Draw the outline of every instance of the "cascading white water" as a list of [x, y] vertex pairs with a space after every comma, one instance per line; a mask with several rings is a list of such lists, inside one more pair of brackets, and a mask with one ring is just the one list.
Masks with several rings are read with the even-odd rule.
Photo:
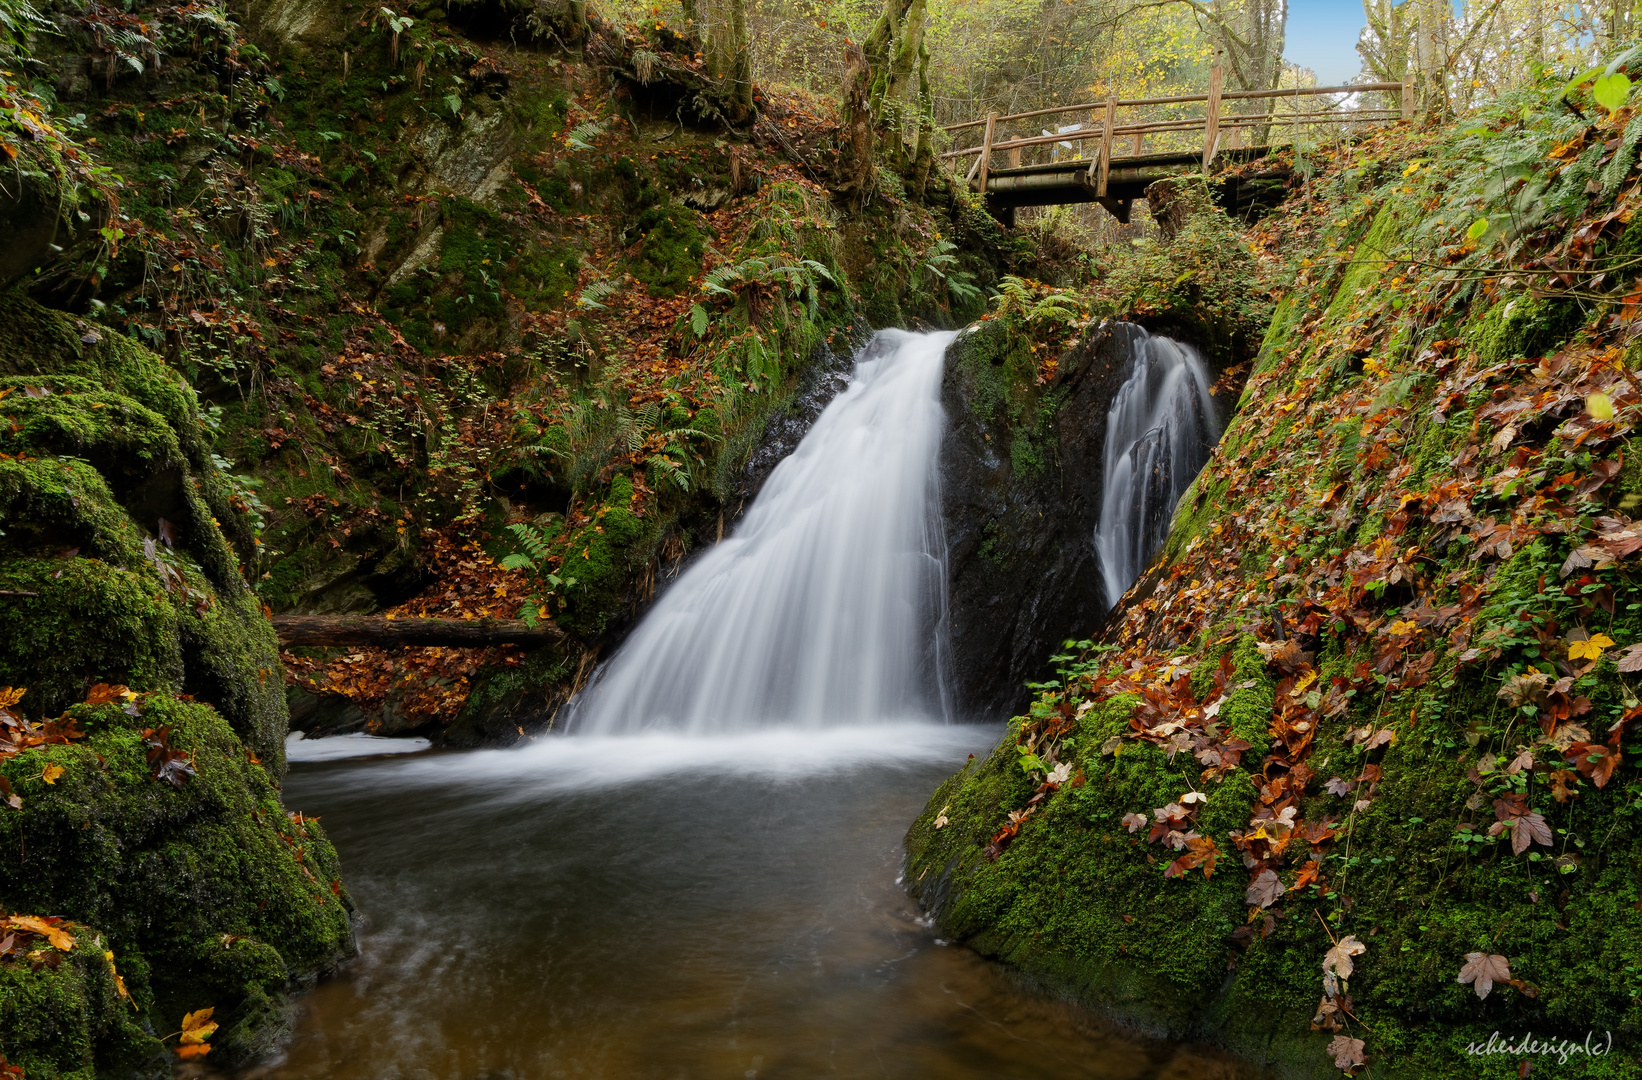
[[1102, 506], [1096, 537], [1108, 603], [1115, 606], [1166, 539], [1170, 518], [1179, 499], [1206, 462], [1220, 432], [1211, 395], [1209, 371], [1198, 352], [1189, 345], [1128, 326], [1131, 373], [1114, 398], [1108, 414], [1104, 453]]
[[945, 543], [939, 515], [938, 455], [945, 421], [939, 398], [945, 349], [954, 335], [884, 331], [859, 353], [851, 382], [827, 407], [797, 449], [774, 470], [735, 533], [709, 550], [663, 596], [571, 708], [571, 733], [609, 735], [665, 730], [704, 734], [778, 727], [809, 729], [882, 720], [944, 716], [940, 671], [945, 598]]

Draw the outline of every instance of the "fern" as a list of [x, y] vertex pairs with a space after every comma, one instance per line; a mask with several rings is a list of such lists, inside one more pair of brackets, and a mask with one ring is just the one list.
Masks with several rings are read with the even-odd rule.
[[654, 77], [660, 58], [658, 54], [646, 48], [641, 48], [635, 50], [632, 57], [634, 71], [641, 85], [648, 85]]
[[531, 569], [547, 560], [549, 552], [547, 540], [539, 530], [530, 524], [516, 523], [509, 526], [509, 530], [524, 550], [508, 555], [501, 564], [504, 569]]
[[578, 125], [569, 132], [566, 138], [567, 144], [572, 150], [581, 151], [590, 151], [595, 149], [595, 140], [607, 132], [608, 122], [595, 120], [584, 122]]
[[604, 310], [607, 306], [601, 302], [618, 291], [616, 286], [612, 282], [602, 280], [590, 284], [578, 294], [577, 303], [578, 307], [584, 310]]

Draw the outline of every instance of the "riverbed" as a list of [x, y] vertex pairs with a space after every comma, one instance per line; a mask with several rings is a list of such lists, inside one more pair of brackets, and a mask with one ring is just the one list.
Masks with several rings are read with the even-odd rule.
[[732, 736], [545, 737], [523, 749], [297, 761], [284, 787], [288, 807], [319, 817], [343, 857], [346, 880], [361, 913], [359, 957], [303, 999], [285, 1058], [254, 1073], [281, 1080], [713, 1077], [1100, 1078], [1104, 1080], [1228, 1080], [1253, 1075], [1211, 1051], [1138, 1039], [1016, 979], [1007, 969], [939, 936], [899, 885], [902, 835], [939, 781], [997, 741], [1000, 727], [886, 724], [805, 732], [768, 731]]

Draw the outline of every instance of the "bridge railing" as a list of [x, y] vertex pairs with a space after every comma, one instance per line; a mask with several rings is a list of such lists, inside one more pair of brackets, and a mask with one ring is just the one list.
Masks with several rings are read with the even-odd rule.
[[[1162, 136], [1178, 150], [1184, 134], [1188, 146], [1201, 146], [1201, 167], [1207, 172], [1218, 149], [1240, 146], [1244, 134], [1300, 125], [1365, 125], [1413, 117], [1413, 89], [1410, 80], [1274, 90], [1222, 91], [1223, 69], [1218, 65], [1211, 69], [1210, 87], [1206, 93], [1098, 101], [1001, 115], [993, 110], [983, 118], [945, 126], [948, 133], [980, 129], [980, 143], [938, 155], [958, 168], [965, 157], [976, 157], [965, 178], [984, 192], [997, 153], [1004, 152], [1009, 169], [1023, 165], [1023, 151], [1076, 143], [1080, 152], [1075, 161], [1088, 161], [1090, 177], [1102, 197], [1118, 139], [1132, 139], [1132, 156], [1142, 156], [1147, 138]], [[1319, 109], [1279, 111], [1281, 102], [1389, 91], [1400, 93], [1399, 108], [1343, 108], [1343, 99], [1329, 102]], [[1087, 120], [1074, 129], [1034, 135], [1003, 136], [1003, 127], [1024, 121], [1083, 113]], [[1151, 110], [1199, 104], [1206, 106], [1202, 117], [1173, 118], [1141, 117], [1118, 123], [1119, 110]], [[1227, 111], [1243, 103], [1259, 103], [1263, 108], [1247, 113]], [[1096, 141], [1097, 151], [1087, 159], [1080, 153], [1084, 142]]]

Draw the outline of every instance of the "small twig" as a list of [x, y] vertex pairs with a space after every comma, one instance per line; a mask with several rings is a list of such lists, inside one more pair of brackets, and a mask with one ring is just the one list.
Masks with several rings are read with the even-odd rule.
[[0, 596], [39, 597], [39, 592], [16, 590], [0, 590]]

